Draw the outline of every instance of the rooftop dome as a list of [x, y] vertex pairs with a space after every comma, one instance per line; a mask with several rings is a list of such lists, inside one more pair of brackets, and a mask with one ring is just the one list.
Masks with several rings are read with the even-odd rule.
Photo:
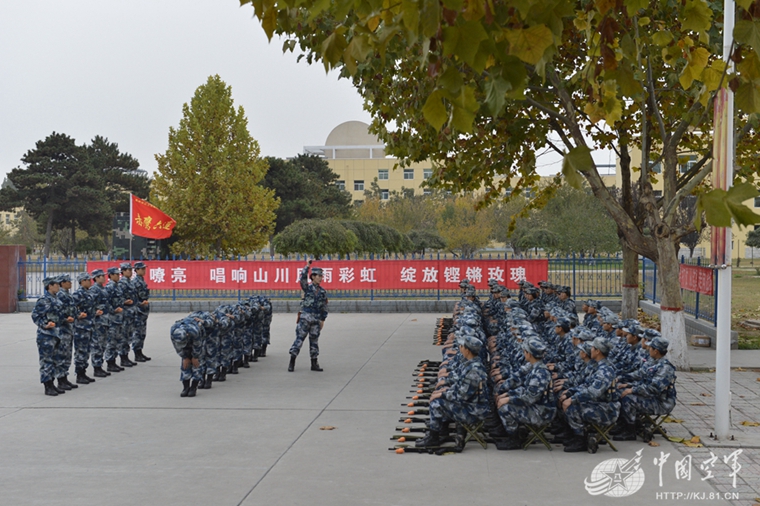
[[[383, 144], [377, 137], [368, 132], [369, 125], [361, 121], [347, 121], [335, 127], [328, 136], [324, 148], [324, 155], [328, 158], [359, 159], [370, 158], [382, 158], [385, 156], [382, 148]], [[358, 149], [345, 149], [350, 146], [356, 146]]]

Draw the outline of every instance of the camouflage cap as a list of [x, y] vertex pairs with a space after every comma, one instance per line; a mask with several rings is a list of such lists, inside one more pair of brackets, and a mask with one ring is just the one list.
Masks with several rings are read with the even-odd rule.
[[591, 343], [592, 347], [596, 349], [606, 356], [608, 355], [611, 348], [611, 344], [608, 339], [601, 337], [597, 337]]
[[323, 269], [319, 267], [314, 267], [312, 268], [311, 269], [311, 275], [318, 275], [323, 276]]
[[474, 286], [470, 285], [469, 285], [465, 288], [465, 293], [463, 294], [467, 297], [472, 297], [476, 296], [476, 291]]
[[470, 282], [468, 278], [463, 278], [459, 283], [459, 287], [461, 288], [465, 288], [470, 285]]
[[134, 268], [135, 270], [140, 269], [148, 267], [147, 266], [144, 262], [140, 261], [139, 261], [134, 264]]
[[652, 348], [658, 351], [663, 354], [667, 352], [669, 345], [669, 341], [661, 336], [658, 336], [653, 338], [649, 344], [650, 348]]
[[570, 331], [570, 320], [567, 318], [561, 317], [556, 320], [556, 324], [554, 325], [557, 327], [561, 327], [565, 333]]
[[523, 341], [522, 345], [522, 349], [528, 352], [536, 358], [539, 359], [543, 358], [547, 348], [545, 343], [541, 339], [537, 337], [532, 337], [528, 339]]
[[91, 279], [91, 278], [90, 274], [86, 272], [82, 272], [77, 275], [77, 282], [81, 283], [81, 282], [86, 280]]
[[68, 274], [63, 274], [58, 276], [59, 284], [65, 282], [71, 282], [72, 280], [70, 275]]
[[644, 337], [648, 339], [648, 340], [652, 340], [658, 337], [661, 337], [661, 333], [655, 329], [649, 328], [644, 330]]
[[132, 268], [132, 267], [131, 263], [127, 262], [124, 262], [120, 264], [120, 267], [121, 271], [127, 270], [131, 270]]
[[581, 342], [576, 346], [581, 350], [589, 357], [591, 356], [591, 350], [592, 346], [590, 342]]
[[99, 276], [104, 276], [105, 274], [105, 272], [101, 269], [95, 269], [90, 274], [92, 278], [95, 278]]
[[602, 321], [607, 324], [614, 325], [619, 322], [619, 317], [614, 313], [610, 311], [606, 312], [602, 315]]
[[108, 276], [109, 275], [120, 274], [120, 269], [117, 267], [109, 267], [107, 271]]
[[473, 353], [477, 355], [480, 351], [482, 347], [482, 342], [473, 335], [467, 335], [460, 337], [457, 341], [458, 345], [467, 349]]
[[43, 284], [45, 289], [47, 289], [50, 285], [55, 284], [60, 284], [60, 283], [57, 277], [52, 277], [52, 276], [43, 279]]

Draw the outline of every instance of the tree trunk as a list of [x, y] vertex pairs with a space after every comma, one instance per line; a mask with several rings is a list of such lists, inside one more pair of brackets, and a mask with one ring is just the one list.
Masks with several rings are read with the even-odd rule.
[[51, 212], [49, 212], [47, 221], [45, 241], [44, 252], [44, 257], [49, 259], [50, 253], [50, 249], [52, 232], [53, 216]]
[[638, 313], [639, 289], [639, 271], [638, 254], [623, 244], [622, 250], [623, 254], [622, 300], [621, 313], [623, 319], [629, 319], [636, 318]]
[[77, 258], [76, 245], [76, 230], [72, 223], [71, 234], [71, 249], [73, 258], [75, 259]]
[[680, 265], [669, 234], [664, 237], [658, 237], [657, 241], [659, 254], [658, 269], [658, 282], [661, 288], [662, 297], [661, 302], [661, 332], [663, 337], [668, 340], [670, 344], [667, 356], [670, 362], [679, 370], [689, 370], [688, 349], [685, 328], [685, 321], [679, 276]]

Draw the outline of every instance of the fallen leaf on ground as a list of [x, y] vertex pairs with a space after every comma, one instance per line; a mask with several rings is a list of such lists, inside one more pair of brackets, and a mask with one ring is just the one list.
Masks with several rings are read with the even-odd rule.
[[760, 382], [760, 377], [759, 377], [755, 379], [757, 380], [756, 381]]
[[694, 402], [689, 404], [692, 406], [705, 406], [706, 404], [702, 402]]
[[649, 446], [654, 447], [658, 447], [660, 446], [659, 443], [658, 443], [654, 441], [650, 441], [648, 444]]
[[694, 443], [690, 441], [684, 441], [684, 445], [689, 446], [687, 447], [697, 448], [702, 447], [704, 446], [700, 443]]
[[698, 436], [693, 436], [690, 441], [690, 442], [695, 444], [700, 443], [700, 437]]
[[701, 396], [706, 397], [712, 397], [712, 395], [708, 393], [704, 392], [700, 394]]
[[758, 422], [745, 421], [747, 420], [741, 422], [741, 425], [745, 426], [756, 427], [760, 426], [760, 423]]
[[413, 321], [417, 321], [417, 319], [413, 319], [409, 321], [415, 322]]
[[741, 372], [745, 372], [746, 370], [746, 369], [739, 367], [738, 367], [734, 369], [734, 371]]
[[685, 439], [680, 437], [672, 437], [668, 436], [667, 439], [671, 442], [677, 443], [681, 443], [685, 442]]
[[323, 426], [319, 428], [321, 429], [319, 430], [333, 430], [337, 428], [333, 426]]
[[663, 423], [681, 423], [685, 420], [675, 418], [668, 416], [663, 421]]

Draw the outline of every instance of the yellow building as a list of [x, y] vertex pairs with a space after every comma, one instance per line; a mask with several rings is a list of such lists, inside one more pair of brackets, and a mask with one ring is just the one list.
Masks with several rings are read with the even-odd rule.
[[[732, 228], [732, 258], [760, 258], [760, 248], [751, 248], [746, 246], [747, 233], [759, 227], [745, 227], [741, 228], [735, 224]], [[711, 252], [711, 248], [709, 232], [707, 232], [695, 249], [694, 254], [696, 256], [708, 257]], [[687, 173], [697, 162], [697, 155], [686, 155], [681, 158], [681, 163], [679, 169], [680, 173]], [[641, 167], [641, 153], [637, 150], [631, 150], [631, 167]], [[745, 201], [745, 205], [753, 209], [756, 213], [760, 214], [760, 198], [756, 198]], [[662, 196], [662, 181], [660, 180], [653, 186], [654, 196]], [[688, 256], [688, 249], [684, 248], [678, 254]], [[620, 187], [621, 180], [619, 176], [616, 176], [616, 185]], [[659, 172], [658, 167], [655, 165], [655, 172]], [[619, 169], [616, 173], [620, 174]]]
[[6, 231], [15, 232], [17, 227], [16, 225], [16, 221], [18, 217], [18, 213], [22, 208], [18, 208], [11, 212], [0, 212], [0, 226], [4, 228]]
[[339, 125], [332, 130], [323, 146], [304, 146], [304, 153], [318, 155], [324, 157], [333, 171], [339, 175], [338, 185], [350, 193], [354, 202], [358, 203], [364, 200], [364, 191], [370, 189], [372, 182], [376, 179], [383, 199], [388, 199], [391, 192], [400, 192], [404, 189], [418, 195], [430, 192], [420, 187], [424, 180], [432, 176], [432, 169], [429, 163], [415, 164], [407, 168], [393, 168], [399, 160], [385, 155], [384, 146], [377, 137], [369, 133], [367, 124], [359, 121], [349, 121]]

